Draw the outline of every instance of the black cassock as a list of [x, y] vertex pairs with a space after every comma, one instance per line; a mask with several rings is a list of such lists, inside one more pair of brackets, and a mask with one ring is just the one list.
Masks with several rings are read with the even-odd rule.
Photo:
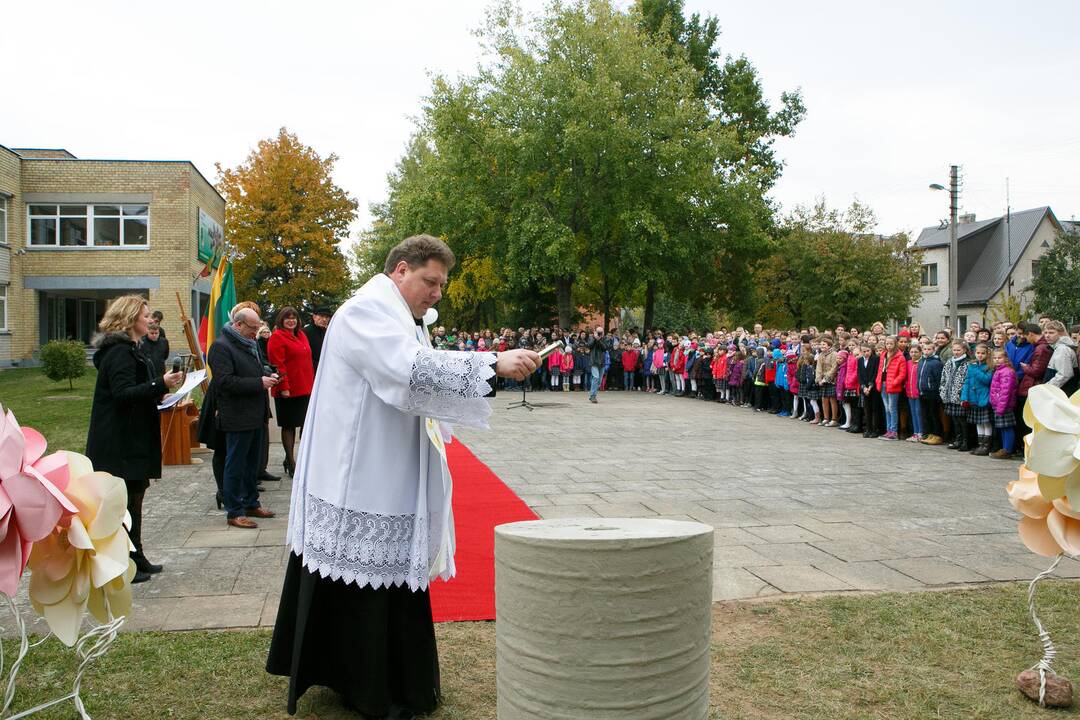
[[408, 717], [433, 711], [440, 700], [439, 668], [429, 594], [427, 590], [411, 591], [407, 585], [377, 589], [322, 577], [303, 567], [301, 559], [291, 552], [267, 662], [268, 673], [290, 677], [288, 712], [295, 715], [297, 701], [311, 685], [325, 686], [339, 692], [347, 705], [369, 717]]

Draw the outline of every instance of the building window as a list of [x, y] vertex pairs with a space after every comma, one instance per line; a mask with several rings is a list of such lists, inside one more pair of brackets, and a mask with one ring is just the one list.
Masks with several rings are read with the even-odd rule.
[[0, 245], [8, 244], [7, 227], [7, 205], [8, 201], [6, 197], [0, 196]]
[[921, 285], [924, 287], [936, 287], [938, 284], [938, 268], [937, 263], [930, 263], [921, 265]]
[[50, 205], [35, 204], [29, 206], [29, 244], [33, 246], [79, 246], [88, 247], [147, 246], [149, 242], [149, 218], [147, 205]]
[[1040, 260], [1033, 260], [1031, 264], [1031, 276], [1032, 280], [1038, 279]]
[[0, 332], [6, 332], [8, 328], [7, 305], [7, 292], [8, 286], [4, 285], [0, 285]]

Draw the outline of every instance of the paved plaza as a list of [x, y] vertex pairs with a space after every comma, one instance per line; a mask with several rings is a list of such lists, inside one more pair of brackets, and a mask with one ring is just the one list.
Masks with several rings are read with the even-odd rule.
[[[542, 517], [659, 517], [697, 520], [715, 527], [714, 600], [724, 600], [819, 592], [910, 590], [1030, 578], [1049, 563], [1025, 550], [1016, 536], [1017, 516], [1006, 499], [1004, 485], [1015, 477], [1018, 464], [902, 442], [871, 440], [832, 429], [701, 401], [623, 392], [601, 393], [599, 405], [588, 404], [586, 393], [530, 393], [530, 401], [559, 403], [534, 410], [506, 409], [515, 396], [504, 394], [493, 400], [492, 432], [460, 429], [460, 438]], [[261, 521], [257, 531], [228, 528], [213, 502], [214, 486], [207, 455], [203, 465], [169, 468], [147, 493], [144, 541], [150, 559], [166, 564], [165, 572], [134, 588], [136, 608], [126, 627], [169, 630], [273, 625], [287, 555], [284, 545], [290, 482], [268, 483], [262, 502], [280, 516]], [[1059, 574], [1080, 577], [1080, 563], [1064, 559]], [[271, 468], [280, 471], [281, 447], [273, 446]]]

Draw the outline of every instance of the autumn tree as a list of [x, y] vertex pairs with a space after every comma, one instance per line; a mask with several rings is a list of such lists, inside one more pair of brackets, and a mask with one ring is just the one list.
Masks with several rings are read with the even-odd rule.
[[350, 224], [356, 217], [358, 203], [332, 181], [332, 171], [337, 158], [334, 154], [322, 157], [283, 127], [275, 138], [262, 140], [244, 162], [232, 169], [224, 169], [217, 163], [218, 189], [226, 200], [226, 241], [235, 254], [234, 264], [238, 297], [254, 300], [264, 307], [279, 308], [289, 305], [299, 308], [340, 302], [348, 295], [352, 284], [345, 258], [338, 245], [347, 238]]
[[1033, 280], [1029, 289], [1034, 292], [1033, 306], [1036, 313], [1045, 314], [1067, 323], [1071, 323], [1080, 320], [1080, 233], [1075, 229], [1060, 233], [1052, 246], [1038, 262], [1038, 271]]
[[873, 233], [876, 222], [871, 209], [856, 202], [844, 211], [830, 209], [821, 201], [811, 208], [798, 208], [786, 219], [772, 255], [760, 263], [754, 275], [759, 304], [756, 315], [764, 322], [778, 327], [816, 325], [830, 326], [838, 323], [864, 325], [879, 320], [903, 317], [919, 299], [921, 251], [910, 244], [906, 233], [884, 236]]

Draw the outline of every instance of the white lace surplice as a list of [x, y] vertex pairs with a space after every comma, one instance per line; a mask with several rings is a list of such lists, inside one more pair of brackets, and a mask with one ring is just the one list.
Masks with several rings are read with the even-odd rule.
[[431, 349], [425, 330], [417, 326], [392, 281], [380, 273], [335, 313], [328, 329], [304, 427], [295, 476], [287, 542], [307, 568], [325, 577], [377, 588], [405, 584], [414, 590], [426, 588], [431, 577], [449, 578], [455, 573], [450, 474], [440, 449], [451, 437], [449, 422], [486, 428], [490, 407], [484, 397], [489, 391], [495, 357], [492, 353], [464, 353]]

